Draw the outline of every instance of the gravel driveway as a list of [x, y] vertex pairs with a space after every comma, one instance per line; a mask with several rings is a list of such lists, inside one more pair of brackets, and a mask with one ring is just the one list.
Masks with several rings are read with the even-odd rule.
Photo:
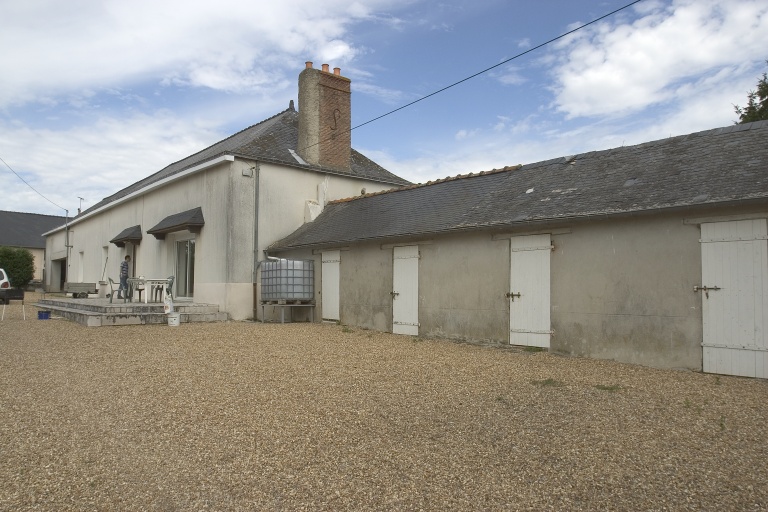
[[768, 385], [767, 381], [652, 369], [630, 365], [387, 334], [333, 325], [230, 323], [88, 328], [62, 320], [37, 321], [34, 308], [26, 307], [31, 320], [21, 321], [21, 306], [11, 306], [0, 326], [0, 510], [749, 510], [768, 510]]

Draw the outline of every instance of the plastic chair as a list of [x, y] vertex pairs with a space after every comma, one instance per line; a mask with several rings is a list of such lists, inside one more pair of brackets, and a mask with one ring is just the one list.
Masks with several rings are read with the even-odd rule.
[[[163, 290], [162, 286], [153, 286], [153, 300], [159, 302], [164, 299], [161, 295]], [[172, 289], [174, 281], [174, 276], [170, 276], [167, 278], [166, 293], [171, 296], [171, 299], [173, 299], [173, 293]]]
[[[109, 294], [110, 303], [112, 303], [114, 298], [115, 290], [116, 283], [114, 282], [112, 278], [108, 278], [108, 279], [110, 286], [110, 296]], [[128, 290], [122, 290], [123, 298], [124, 302], [127, 302], [128, 292]], [[119, 285], [117, 285], [119, 292]]]

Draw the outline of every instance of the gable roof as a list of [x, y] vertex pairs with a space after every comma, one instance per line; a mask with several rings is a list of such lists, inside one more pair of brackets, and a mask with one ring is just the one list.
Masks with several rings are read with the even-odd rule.
[[475, 229], [501, 229], [534, 223], [550, 223], [559, 221], [750, 201], [768, 202], [768, 120], [727, 127], [630, 146], [554, 159], [527, 165], [505, 168], [475, 175], [467, 175], [329, 203], [317, 218], [271, 246], [270, 250], [342, 244], [358, 241], [427, 235]]
[[40, 214], [4, 211], [0, 211], [0, 246], [31, 248], [45, 249], [45, 238], [42, 234], [65, 223], [65, 216], [42, 215]]
[[298, 125], [299, 115], [292, 105], [284, 111], [257, 124], [243, 130], [201, 151], [169, 165], [163, 169], [109, 196], [82, 212], [83, 215], [104, 207], [108, 204], [138, 191], [148, 186], [191, 168], [225, 155], [229, 155], [261, 161], [326, 172], [351, 176], [399, 186], [411, 183], [393, 174], [355, 150], [351, 150], [351, 173], [348, 174], [311, 165], [296, 159], [294, 153], [298, 144]]

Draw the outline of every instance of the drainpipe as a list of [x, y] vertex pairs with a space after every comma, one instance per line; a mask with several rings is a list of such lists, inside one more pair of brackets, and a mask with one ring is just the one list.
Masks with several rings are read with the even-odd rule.
[[68, 211], [69, 210], [65, 209], [65, 252], [66, 256], [65, 275], [65, 282], [68, 282], [69, 278], [69, 270], [70, 260], [71, 246], [69, 240], [68, 214]]
[[254, 222], [253, 235], [253, 244], [252, 279], [253, 293], [252, 298], [253, 302], [252, 309], [252, 315], [254, 320], [258, 320], [258, 304], [257, 281], [258, 275], [257, 271], [258, 267], [258, 251], [259, 197], [260, 165], [256, 162], [254, 173], [254, 213], [253, 218]]

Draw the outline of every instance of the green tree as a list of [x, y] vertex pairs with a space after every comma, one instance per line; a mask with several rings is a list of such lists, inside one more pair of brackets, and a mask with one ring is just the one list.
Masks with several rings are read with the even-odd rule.
[[16, 288], [25, 288], [34, 277], [34, 257], [30, 251], [22, 248], [0, 247], [0, 268], [3, 268], [7, 274], [12, 286]]
[[763, 120], [768, 120], [768, 74], [764, 72], [757, 85], [757, 90], [749, 91], [747, 105], [743, 108], [734, 104], [735, 112], [739, 117], [739, 121], [735, 124], [741, 124]]

